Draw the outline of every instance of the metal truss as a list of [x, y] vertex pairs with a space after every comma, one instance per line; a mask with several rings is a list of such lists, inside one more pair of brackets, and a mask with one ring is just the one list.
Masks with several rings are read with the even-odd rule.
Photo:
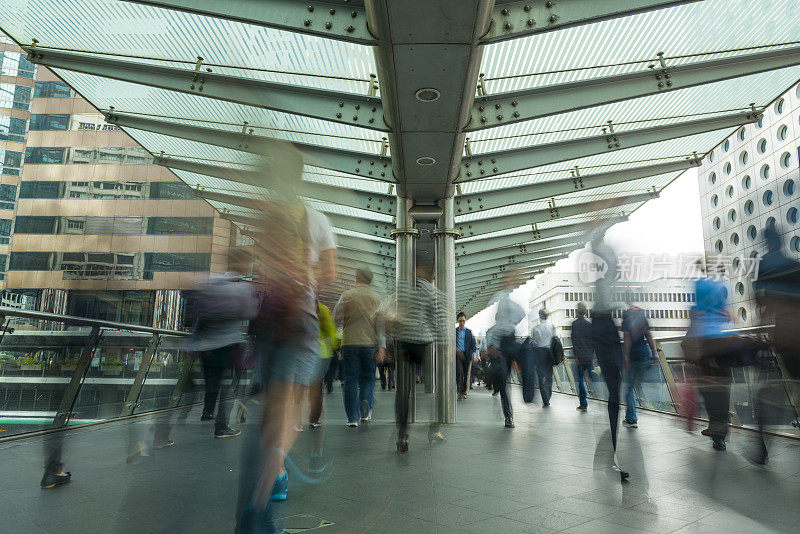
[[586, 233], [601, 231], [620, 222], [624, 222], [627, 218], [626, 215], [606, 218], [601, 218], [585, 222], [568, 224], [540, 229], [534, 227], [523, 232], [472, 240], [465, 242], [456, 241], [456, 256], [460, 256], [508, 247], [513, 247], [569, 234]]
[[[389, 222], [373, 221], [357, 217], [323, 212], [333, 227], [368, 235], [372, 235], [387, 239], [391, 237], [391, 232], [394, 228], [393, 224]], [[236, 214], [228, 212], [222, 211], [220, 216], [233, 222], [239, 223], [255, 227], [259, 227], [264, 224], [261, 218], [251, 215]]]
[[465, 237], [491, 233], [512, 228], [543, 222], [565, 217], [582, 215], [592, 212], [646, 201], [658, 196], [657, 192], [651, 191], [643, 193], [590, 201], [563, 206], [559, 206], [552, 200], [548, 208], [521, 213], [456, 223], [456, 229]]
[[575, 249], [570, 249], [557, 253], [538, 253], [519, 256], [511, 260], [502, 258], [497, 260], [491, 260], [480, 263], [457, 268], [456, 271], [456, 281], [477, 276], [483, 273], [490, 274], [494, 272], [512, 271], [516, 269], [529, 267], [532, 264], [542, 264], [560, 259], [569, 255]]
[[682, 171], [701, 165], [698, 157], [688, 159], [591, 175], [582, 175], [577, 168], [571, 171], [572, 177], [516, 187], [492, 190], [479, 193], [473, 193], [456, 197], [456, 215], [462, 215], [545, 199], [576, 192], [633, 181], [644, 178]]
[[291, 0], [224, 0], [126, 0], [131, 2], [250, 24], [274, 28], [292, 32], [312, 35], [366, 45], [374, 44], [375, 40], [369, 31], [367, 18], [362, 2], [343, 0], [307, 1]]
[[478, 263], [504, 258], [509, 259], [531, 253], [546, 251], [556, 251], [559, 249], [569, 247], [573, 249], [579, 248], [585, 244], [588, 240], [588, 236], [584, 234], [570, 236], [505, 248], [488, 250], [467, 255], [461, 255], [456, 257], [456, 268]]
[[98, 55], [61, 51], [46, 48], [24, 47], [31, 62], [51, 68], [62, 69], [209, 98], [304, 116], [381, 131], [389, 131], [384, 121], [382, 105], [379, 97], [332, 91], [214, 73], [203, 67], [200, 58], [195, 68], [188, 69], [124, 60]]
[[617, 18], [694, 2], [699, 0], [557, 0], [553, 1], [537, 0], [497, 0], [492, 10], [490, 23], [486, 34], [481, 37], [481, 42], [485, 44], [507, 40]]
[[476, 97], [471, 112], [471, 119], [467, 130], [474, 131], [617, 102], [658, 94], [800, 65], [800, 48], [796, 47], [673, 66], [668, 66], [662, 55], [646, 69], [639, 72], [591, 79], [581, 81]]
[[[269, 137], [253, 134], [254, 130], [246, 123], [242, 123], [242, 130], [238, 132], [211, 128], [110, 111], [105, 111], [106, 122], [120, 127], [146, 131], [197, 142], [265, 156], [284, 150], [285, 141]], [[294, 142], [293, 145], [302, 153], [304, 164], [354, 175], [373, 180], [396, 183], [392, 173], [390, 157]]]
[[490, 153], [486, 153], [462, 158], [459, 173], [456, 182], [466, 182], [576, 159], [619, 151], [625, 149], [728, 128], [732, 129], [742, 125], [756, 122], [763, 116], [762, 112], [752, 111], [745, 113], [738, 113], [621, 132], [615, 132], [612, 124], [605, 128], [602, 135], [588, 137]]

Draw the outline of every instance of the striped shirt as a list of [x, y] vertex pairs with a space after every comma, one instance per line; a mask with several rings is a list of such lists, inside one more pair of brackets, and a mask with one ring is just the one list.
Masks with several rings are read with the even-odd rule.
[[444, 328], [450, 328], [444, 315], [445, 308], [444, 296], [429, 282], [423, 279], [417, 279], [415, 284], [411, 282], [401, 284], [394, 296], [382, 305], [381, 312], [386, 321], [390, 323], [392, 335], [396, 341], [419, 344], [428, 344], [442, 341], [444, 337]]

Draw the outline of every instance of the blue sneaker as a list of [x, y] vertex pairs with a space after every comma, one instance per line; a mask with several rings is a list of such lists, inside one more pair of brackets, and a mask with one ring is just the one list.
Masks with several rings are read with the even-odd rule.
[[273, 501], [283, 501], [287, 500], [288, 496], [288, 472], [282, 475], [278, 476], [273, 486], [272, 493], [270, 500]]

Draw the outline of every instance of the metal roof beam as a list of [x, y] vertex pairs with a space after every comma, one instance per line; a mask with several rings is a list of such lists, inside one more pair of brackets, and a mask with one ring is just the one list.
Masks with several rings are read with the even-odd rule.
[[669, 67], [664, 59], [655, 60], [650, 68], [633, 73], [604, 77], [477, 97], [471, 111], [471, 120], [467, 130], [475, 131], [567, 112], [653, 95], [800, 65], [800, 47], [770, 51], [680, 65]]
[[337, 247], [337, 259], [342, 259], [350, 262], [354, 264], [364, 264], [372, 268], [384, 268], [395, 269], [395, 262], [393, 258], [388, 258], [384, 256], [373, 255], [357, 250], [344, 247]]
[[531, 263], [536, 264], [548, 264], [569, 255], [575, 249], [567, 249], [557, 253], [547, 252], [541, 252], [517, 256], [512, 260], [504, 258], [486, 261], [479, 264], [468, 265], [456, 269], [456, 280], [477, 276], [483, 273], [499, 272], [512, 270], [529, 266]]
[[551, 240], [525, 244], [514, 247], [491, 249], [467, 255], [460, 255], [456, 257], [456, 267], [469, 265], [502, 258], [508, 259], [524, 254], [549, 250], [554, 250], [564, 247], [578, 248], [589, 240], [587, 234], [580, 234]]
[[699, 0], [573, 0], [541, 1], [497, 0], [492, 10], [490, 25], [486, 33], [481, 39], [483, 44], [491, 43], [603, 21], [694, 2]]
[[[282, 150], [286, 141], [254, 134], [248, 123], [243, 123], [242, 130], [238, 132], [205, 127], [171, 121], [154, 119], [141, 116], [121, 113], [114, 111], [105, 111], [106, 122], [125, 128], [130, 128], [227, 148], [260, 155], [266, 155]], [[391, 161], [389, 157], [295, 142], [293, 144], [302, 154], [304, 164], [354, 175], [367, 179], [395, 183], [392, 173]]]
[[[299, 192], [300, 196], [311, 199], [393, 216], [395, 212], [396, 197], [354, 189], [347, 189], [334, 186], [307, 181], [302, 181]], [[263, 194], [265, 198], [269, 193], [263, 173], [174, 159], [157, 157], [155, 160], [157, 164], [170, 168], [224, 179], [266, 189]], [[224, 193], [201, 187], [193, 189], [198, 196], [206, 199], [238, 205], [239, 199], [243, 199], [247, 206], [252, 206], [253, 202], [246, 202], [255, 193], [243, 192], [240, 196], [232, 192]]]
[[744, 124], [757, 122], [763, 115], [759, 110], [745, 113], [736, 113], [689, 121], [621, 132], [614, 132], [611, 123], [604, 131], [602, 135], [563, 141], [491, 153], [486, 153], [462, 158], [457, 182], [466, 182], [580, 158], [620, 151], [625, 149], [718, 130], [736, 128]]
[[549, 208], [508, 215], [473, 220], [456, 223], [456, 229], [465, 237], [476, 235], [485, 234], [566, 217], [582, 215], [600, 210], [615, 208], [625, 205], [646, 201], [658, 197], [658, 192], [650, 191], [644, 193], [620, 196], [562, 206], [558, 206], [555, 202], [551, 202]]
[[[328, 219], [332, 226], [338, 228], [368, 235], [374, 235], [380, 237], [391, 238], [391, 232], [394, 228], [391, 222], [387, 222], [373, 221], [362, 218], [324, 212], [323, 213]], [[234, 222], [257, 227], [263, 223], [262, 219], [254, 216], [235, 214], [222, 211], [220, 217], [230, 220]]]
[[596, 219], [591, 221], [539, 229], [534, 227], [523, 232], [474, 240], [466, 242], [456, 241], [456, 255], [460, 256], [508, 247], [518, 246], [568, 234], [582, 233], [589, 234], [600, 228], [607, 228], [627, 219], [627, 216]]
[[468, 194], [456, 197], [456, 215], [461, 215], [546, 199], [575, 192], [584, 191], [664, 174], [684, 171], [690, 168], [700, 166], [700, 161], [697, 157], [688, 159], [591, 175], [581, 175], [579, 168], [572, 170], [572, 178], [562, 179], [521, 186]]
[[61, 51], [39, 47], [23, 47], [28, 53], [28, 61], [51, 68], [62, 69], [204, 97], [309, 117], [381, 131], [389, 131], [383, 119], [382, 103], [380, 97], [339, 92], [213, 73], [202, 67], [200, 59], [195, 68], [179, 68], [124, 60], [98, 55]]
[[[509, 272], [509, 270], [501, 271], [495, 267], [479, 272], [475, 272], [470, 278], [460, 277], [456, 277], [456, 287], [458, 291], [461, 288], [468, 288], [475, 285], [479, 285], [491, 281], [502, 281], [504, 273]], [[516, 271], [515, 276], [525, 276], [529, 271], [536, 270], [541, 270], [551, 266], [552, 262], [548, 262], [544, 263], [540, 262], [534, 262], [521, 267]]]
[[367, 23], [363, 1], [335, 0], [316, 1], [284, 0], [253, 1], [249, 0], [226, 0], [222, 2], [218, 0], [126, 0], [132, 2], [216, 18], [230, 20], [250, 24], [366, 45], [374, 44], [375, 40], [370, 33]]
[[376, 240], [344, 235], [337, 233], [336, 236], [337, 245], [351, 249], [356, 250], [383, 257], [394, 258], [396, 249], [395, 243], [380, 242]]

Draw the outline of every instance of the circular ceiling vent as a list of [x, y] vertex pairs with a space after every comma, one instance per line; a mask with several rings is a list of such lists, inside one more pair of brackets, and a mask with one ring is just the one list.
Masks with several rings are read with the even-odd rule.
[[415, 96], [417, 99], [423, 102], [431, 102], [436, 101], [440, 97], [440, 93], [437, 89], [431, 88], [423, 88], [416, 91]]
[[426, 166], [432, 165], [436, 162], [435, 158], [428, 156], [421, 156], [423, 157], [419, 157], [416, 161], [419, 165]]

